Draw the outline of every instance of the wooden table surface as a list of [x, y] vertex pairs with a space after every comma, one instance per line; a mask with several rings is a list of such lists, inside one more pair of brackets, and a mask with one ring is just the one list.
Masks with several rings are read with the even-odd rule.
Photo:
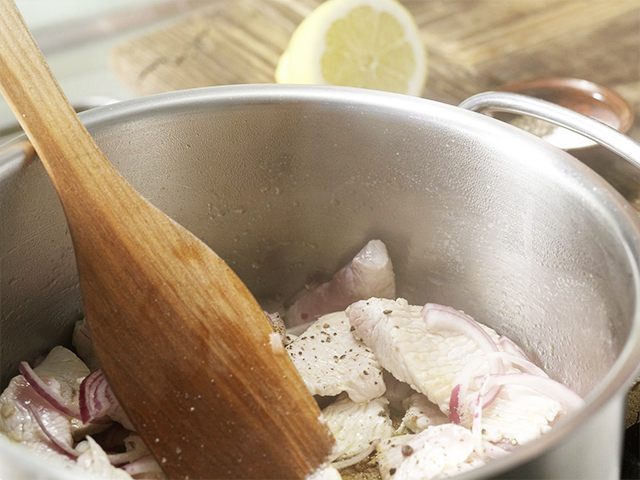
[[[633, 106], [637, 119], [630, 135], [640, 141], [640, 0], [408, 0], [403, 2], [416, 18], [428, 53], [428, 80], [423, 97], [455, 104], [476, 93], [493, 89], [509, 81], [554, 76], [583, 78], [614, 89]], [[211, 5], [170, 26], [123, 43], [112, 52], [112, 65], [119, 78], [136, 93], [141, 95], [208, 85], [247, 83], [273, 83], [275, 66], [292, 33], [301, 20], [321, 2], [317, 0], [212, 0]]]
[[[615, 90], [632, 105], [636, 118], [629, 135], [640, 141], [640, 0], [408, 0], [403, 2], [415, 17], [428, 53], [428, 81], [421, 96], [455, 105], [473, 94], [494, 89], [507, 82], [540, 77], [570, 77], [586, 79]], [[321, 0], [212, 0], [211, 4], [174, 24], [119, 45], [111, 54], [112, 65], [119, 78], [137, 94], [144, 95], [180, 89], [225, 84], [252, 83], [273, 83], [275, 67], [294, 30], [301, 20], [319, 4]], [[583, 153], [583, 160], [610, 181], [640, 212], [640, 174], [623, 162], [601, 150]], [[629, 395], [627, 426], [640, 421], [640, 383]]]

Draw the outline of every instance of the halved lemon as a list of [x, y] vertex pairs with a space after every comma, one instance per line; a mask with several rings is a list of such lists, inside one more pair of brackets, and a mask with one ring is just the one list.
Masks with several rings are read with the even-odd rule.
[[340, 85], [383, 90], [419, 96], [426, 82], [426, 53], [413, 16], [396, 0], [327, 0], [302, 21], [292, 36], [288, 46], [279, 61], [274, 77], [278, 83], [299, 84], [317, 84]]

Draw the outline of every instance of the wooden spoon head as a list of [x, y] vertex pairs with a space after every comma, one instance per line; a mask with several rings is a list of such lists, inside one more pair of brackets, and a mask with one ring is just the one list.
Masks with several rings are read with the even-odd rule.
[[118, 399], [166, 474], [171, 478], [305, 478], [328, 458], [333, 440], [327, 426], [319, 421], [320, 412], [281, 344], [272, 340], [270, 326], [258, 303], [226, 264], [200, 241], [144, 200], [116, 171], [100, 151], [65, 98], [12, 0], [1, 0], [0, 9], [0, 89], [35, 148], [59, 194], [69, 224], [77, 260], [85, 311], [103, 370]]
[[[222, 260], [200, 241], [146, 203], [129, 200], [126, 204], [132, 213], [125, 223], [104, 213], [99, 232], [86, 233], [93, 220], [72, 231], [80, 275], [84, 307], [103, 369], [119, 400], [165, 472], [172, 478], [304, 478], [327, 460], [333, 440], [326, 426], [319, 422], [320, 412], [258, 304], [244, 285]], [[77, 218], [69, 224], [76, 225], [82, 221]]]

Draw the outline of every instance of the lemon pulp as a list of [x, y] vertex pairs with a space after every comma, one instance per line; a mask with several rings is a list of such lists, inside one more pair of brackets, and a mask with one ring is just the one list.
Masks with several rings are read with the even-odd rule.
[[321, 59], [322, 76], [328, 84], [378, 89], [402, 93], [408, 90], [408, 80], [417, 66], [411, 47], [404, 37], [403, 28], [394, 17], [385, 12], [377, 12], [365, 4], [351, 11], [346, 18], [335, 21], [328, 30], [326, 37], [326, 47]]
[[329, 0], [316, 9], [299, 25], [279, 63], [276, 72], [276, 80], [280, 83], [310, 83], [348, 86], [383, 90], [417, 95], [421, 93], [426, 79], [426, 56], [415, 22], [407, 10], [394, 0]]

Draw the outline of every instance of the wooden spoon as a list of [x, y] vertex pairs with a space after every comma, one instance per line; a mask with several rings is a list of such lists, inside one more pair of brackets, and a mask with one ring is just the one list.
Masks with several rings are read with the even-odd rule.
[[304, 478], [328, 458], [333, 439], [326, 426], [319, 421], [320, 412], [281, 344], [270, 337], [272, 331], [258, 303], [230, 268], [207, 246], [143, 199], [117, 172], [92, 140], [55, 80], [13, 1], [0, 0], [0, 89], [35, 148], [57, 190], [69, 224], [79, 271], [84, 308], [101, 364], [113, 390], [165, 473], [172, 478]]

